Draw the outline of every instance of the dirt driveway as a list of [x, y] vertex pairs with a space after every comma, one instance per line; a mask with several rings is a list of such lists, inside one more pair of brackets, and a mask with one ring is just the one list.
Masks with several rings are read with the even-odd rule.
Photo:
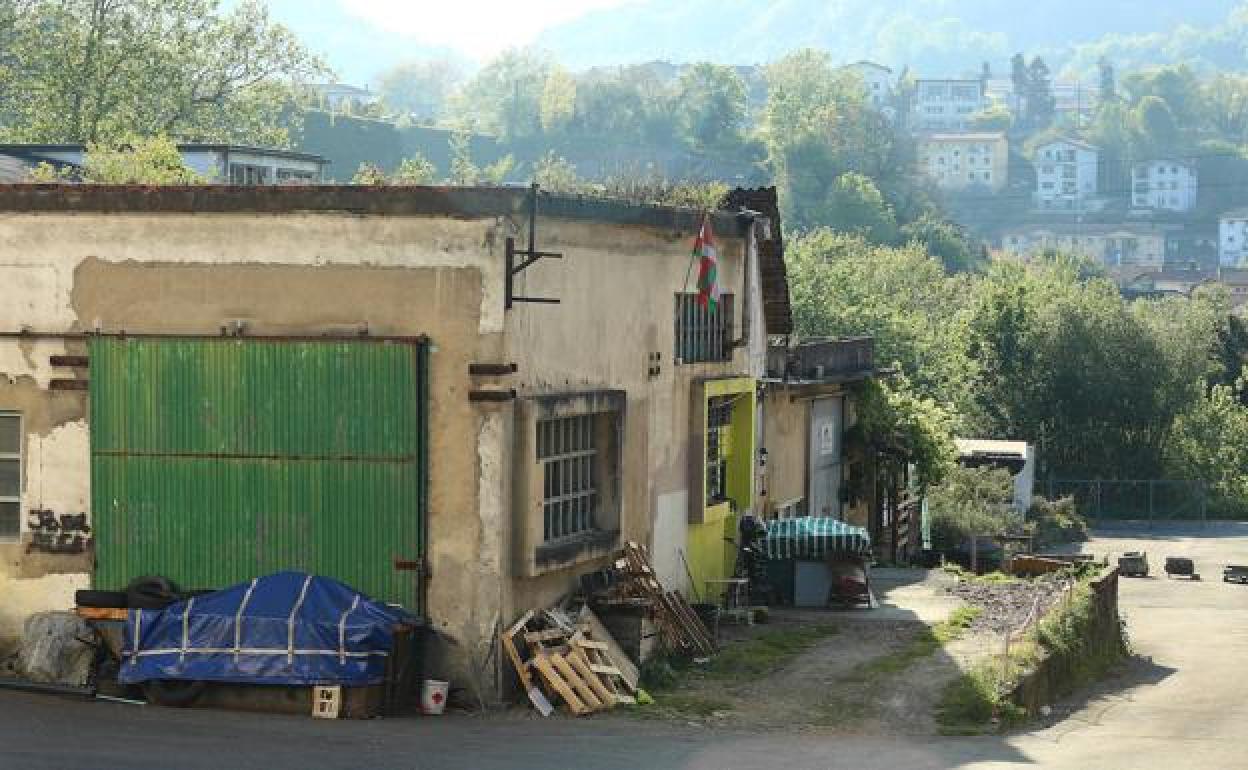
[[880, 605], [876, 609], [845, 610], [773, 610], [769, 624], [750, 627], [724, 626], [720, 629], [727, 662], [759, 639], [783, 639], [820, 629], [824, 635], [778, 670], [757, 676], [736, 676], [720, 662], [708, 675], [687, 677], [674, 692], [659, 695], [660, 707], [651, 715], [719, 727], [791, 730], [805, 732], [865, 735], [930, 735], [934, 733], [933, 709], [944, 687], [990, 647], [991, 637], [971, 631], [946, 645], [931, 644], [931, 630], [966, 604], [947, 591], [956, 579], [940, 571], [888, 569], [873, 572], [873, 587]]

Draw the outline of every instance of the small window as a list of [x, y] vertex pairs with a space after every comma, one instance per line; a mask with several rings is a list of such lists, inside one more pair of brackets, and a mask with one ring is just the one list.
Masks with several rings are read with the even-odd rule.
[[234, 185], [251, 186], [269, 184], [269, 167], [247, 164], [230, 164], [230, 184]]
[[588, 414], [537, 422], [537, 444], [538, 460], [543, 464], [543, 525], [544, 541], [548, 542], [572, 536], [595, 529], [600, 499], [598, 487], [598, 433], [594, 414]]
[[731, 453], [731, 425], [736, 395], [712, 398], [708, 404], [706, 447], [706, 504], [710, 506], [717, 505], [728, 500], [728, 459]]
[[21, 420], [18, 414], [7, 412], [0, 412], [0, 541], [16, 541], [20, 534], [21, 451], [22, 445]]
[[732, 356], [733, 306], [733, 294], [722, 294], [715, 310], [701, 304], [696, 293], [682, 293], [675, 296], [675, 336], [674, 357], [678, 363], [688, 363], [731, 361]]

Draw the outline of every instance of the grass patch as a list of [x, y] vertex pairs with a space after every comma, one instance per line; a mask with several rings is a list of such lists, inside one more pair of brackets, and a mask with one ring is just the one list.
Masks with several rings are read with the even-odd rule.
[[631, 712], [645, 718], [665, 719], [680, 717], [694, 717], [707, 718], [718, 712], [730, 711], [734, 708], [731, 702], [721, 699], [676, 693], [655, 694], [653, 705], [629, 707]]
[[933, 654], [944, 645], [958, 639], [982, 612], [980, 608], [968, 606], [956, 609], [945, 621], [924, 629], [909, 643], [895, 652], [872, 659], [854, 671], [844, 676], [843, 681], [860, 683], [873, 681], [902, 672], [918, 661]]
[[700, 670], [703, 675], [716, 679], [758, 678], [779, 671], [794, 658], [839, 632], [839, 628], [831, 624], [819, 624], [786, 629], [768, 630], [751, 639], [726, 646], [706, 665]]

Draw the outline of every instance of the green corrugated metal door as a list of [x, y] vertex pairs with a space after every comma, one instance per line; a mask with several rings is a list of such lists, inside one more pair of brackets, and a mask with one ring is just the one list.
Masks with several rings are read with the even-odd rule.
[[222, 587], [278, 570], [297, 569], [337, 578], [378, 598], [419, 610], [419, 570], [412, 569], [424, 554], [425, 347], [401, 341], [302, 341], [242, 339], [98, 338], [90, 346], [92, 489], [98, 588], [120, 588], [137, 575], [165, 574], [187, 589]]

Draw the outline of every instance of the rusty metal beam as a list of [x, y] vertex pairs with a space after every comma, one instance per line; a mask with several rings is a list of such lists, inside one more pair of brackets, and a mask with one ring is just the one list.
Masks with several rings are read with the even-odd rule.
[[470, 376], [478, 377], [493, 376], [504, 376], [516, 373], [518, 370], [518, 366], [515, 362], [506, 364], [490, 363], [471, 363], [469, 366], [469, 372]]
[[51, 366], [56, 367], [85, 368], [89, 366], [89, 360], [87, 356], [67, 355], [54, 355], [49, 358]]
[[505, 402], [514, 400], [517, 394], [515, 389], [509, 389], [507, 390], [474, 390], [469, 392], [469, 401], [474, 402]]

